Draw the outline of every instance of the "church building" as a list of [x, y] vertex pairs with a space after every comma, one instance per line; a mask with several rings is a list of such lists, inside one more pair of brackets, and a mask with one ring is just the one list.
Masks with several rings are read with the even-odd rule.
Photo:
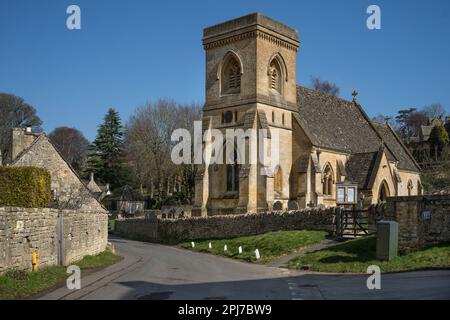
[[384, 201], [388, 196], [404, 196], [421, 194], [420, 168], [403, 143], [388, 124], [372, 123], [356, 99], [348, 101], [297, 85], [296, 78], [297, 51], [300, 43], [298, 31], [258, 13], [255, 13], [203, 29], [203, 43], [206, 54], [206, 99], [203, 111], [203, 129], [218, 129], [222, 131], [235, 128], [248, 129], [267, 129], [269, 140], [271, 130], [278, 129], [280, 145], [278, 166], [268, 174], [261, 174], [262, 164], [213, 164], [200, 166], [195, 183], [195, 203], [193, 215], [202, 216], [222, 214], [253, 213], [274, 210], [289, 210], [309, 207], [360, 204], [366, 206]]

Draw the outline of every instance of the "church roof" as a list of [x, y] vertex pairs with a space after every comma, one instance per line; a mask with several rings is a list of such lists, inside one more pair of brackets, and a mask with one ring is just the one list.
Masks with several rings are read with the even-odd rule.
[[[389, 161], [398, 161], [398, 168], [418, 172], [419, 168], [415, 161], [401, 141], [400, 141], [391, 128], [383, 125], [376, 125], [372, 123], [362, 108], [358, 103], [341, 99], [324, 93], [299, 86], [297, 86], [297, 103], [299, 116], [295, 117], [314, 146], [326, 149], [333, 150], [350, 154], [366, 154], [379, 152], [380, 145], [384, 142], [387, 147], [385, 151]], [[370, 157], [367, 154], [365, 158]]]
[[349, 159], [346, 165], [346, 173], [347, 171], [346, 180], [347, 180], [358, 184], [358, 188], [363, 189], [369, 189], [369, 184], [372, 173], [376, 166], [380, 151], [375, 152], [363, 153], [352, 154]]
[[359, 153], [374, 152], [378, 150], [380, 145], [380, 138], [372, 127], [366, 116], [359, 106], [355, 103], [331, 96], [321, 92], [298, 86], [297, 89], [297, 104], [300, 117], [299, 117], [304, 129], [310, 137], [314, 145], [324, 148], [349, 153]]
[[[384, 124], [372, 123], [382, 137], [384, 143], [395, 156], [398, 161], [397, 167], [402, 170], [414, 171], [415, 172], [419, 170], [419, 166], [413, 157], [403, 143], [400, 138], [396, 135], [394, 131], [388, 124]], [[389, 155], [388, 153], [388, 158], [390, 161], [394, 161]]]

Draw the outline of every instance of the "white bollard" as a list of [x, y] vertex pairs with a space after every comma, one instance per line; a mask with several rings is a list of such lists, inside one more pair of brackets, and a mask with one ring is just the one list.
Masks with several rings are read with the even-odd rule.
[[208, 246], [210, 250], [211, 248], [212, 250], [212, 245], [210, 241]]
[[260, 254], [258, 249], [255, 250], [256, 259], [259, 260], [260, 258]]
[[241, 247], [240, 245], [238, 249], [240, 255], [242, 252], [242, 246]]
[[227, 251], [227, 245], [224, 245], [224, 251]]
[[195, 247], [195, 243], [193, 242], [191, 242], [192, 248], [194, 248]]

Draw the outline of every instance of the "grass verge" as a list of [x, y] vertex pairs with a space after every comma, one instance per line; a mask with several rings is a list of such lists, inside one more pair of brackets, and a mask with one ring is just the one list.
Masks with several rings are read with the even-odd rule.
[[415, 252], [401, 255], [390, 261], [380, 261], [375, 258], [376, 248], [376, 237], [367, 237], [365, 238], [357, 239], [312, 253], [308, 253], [292, 260], [287, 265], [287, 267], [297, 269], [323, 272], [350, 273], [366, 273], [368, 266], [373, 265], [379, 266], [382, 272], [396, 272], [429, 269], [450, 268], [450, 242], [435, 246], [427, 247]]
[[[51, 266], [34, 273], [22, 271], [10, 271], [1, 276], [0, 277], [0, 300], [21, 299], [28, 297], [56, 286], [61, 283], [67, 278], [66, 267], [60, 266]], [[78, 265], [82, 270], [86, 270], [94, 268], [105, 267], [115, 263], [122, 258], [110, 252], [106, 251], [94, 256], [87, 256], [77, 262], [73, 263], [73, 265]]]
[[[183, 248], [202, 252], [206, 252], [226, 257], [238, 259], [250, 262], [266, 263], [276, 258], [296, 251], [302, 248], [319, 243], [326, 238], [329, 232], [323, 231], [313, 231], [304, 230], [300, 231], [286, 231], [270, 232], [262, 235], [250, 236], [227, 239], [206, 240], [195, 242], [195, 248], [192, 248], [191, 241], [179, 244]], [[256, 260], [255, 250], [258, 249], [261, 257], [260, 260]], [[239, 246], [242, 246], [242, 252], [240, 255], [238, 251]], [[227, 245], [227, 251], [224, 251], [224, 245]], [[212, 248], [208, 249], [211, 241]]]

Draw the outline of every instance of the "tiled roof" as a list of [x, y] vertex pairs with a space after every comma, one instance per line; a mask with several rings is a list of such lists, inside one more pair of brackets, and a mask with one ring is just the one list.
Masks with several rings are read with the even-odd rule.
[[368, 187], [371, 176], [376, 164], [379, 152], [371, 152], [369, 153], [364, 153], [352, 154], [346, 164], [346, 173], [347, 171], [346, 180], [351, 182], [358, 183], [358, 188], [363, 189], [368, 189]]
[[[398, 138], [390, 126], [386, 124], [373, 123], [374, 127], [375, 127], [382, 137], [385, 144], [389, 149], [395, 156], [398, 161], [397, 167], [402, 170], [405, 170], [417, 172], [420, 170], [418, 165], [412, 156], [404, 145], [400, 138]], [[388, 155], [388, 159], [391, 161], [389, 154]]]
[[298, 86], [297, 89], [297, 103], [299, 115], [295, 117], [311, 141], [312, 144], [321, 148], [339, 151], [351, 154], [364, 154], [377, 152], [383, 142], [387, 147], [385, 151], [389, 161], [398, 161], [398, 165], [399, 169], [407, 170], [417, 172], [420, 170], [414, 159], [400, 140], [389, 126], [372, 123], [359, 104], [351, 101], [347, 101], [321, 92]]
[[356, 103], [337, 98], [320, 92], [301, 87], [297, 87], [297, 102], [300, 119], [302, 126], [309, 136], [313, 144], [319, 147], [351, 153], [359, 153], [374, 152], [378, 150], [380, 145], [381, 140], [374, 129], [371, 126], [364, 113]]

